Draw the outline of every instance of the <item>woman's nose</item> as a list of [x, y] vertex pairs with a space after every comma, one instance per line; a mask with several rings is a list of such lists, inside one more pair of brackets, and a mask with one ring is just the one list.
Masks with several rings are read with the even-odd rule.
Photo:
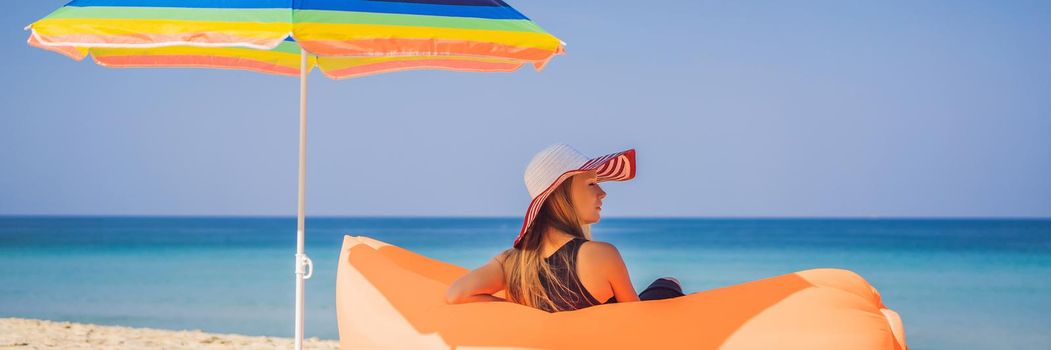
[[598, 189], [599, 191], [598, 198], [601, 199], [605, 198], [606, 197], [606, 193], [600, 186]]

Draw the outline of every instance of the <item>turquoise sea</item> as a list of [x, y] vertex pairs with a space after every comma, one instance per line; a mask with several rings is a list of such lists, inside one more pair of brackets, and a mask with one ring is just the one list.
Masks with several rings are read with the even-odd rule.
[[[622, 252], [637, 290], [658, 276], [677, 276], [691, 293], [810, 268], [831, 267], [857, 271], [880, 291], [887, 305], [901, 314], [912, 349], [1051, 349], [1051, 220], [830, 219], [606, 219], [593, 227], [594, 239], [614, 243]], [[0, 315], [104, 324], [291, 337], [294, 285], [295, 219], [228, 217], [0, 217]], [[473, 269], [510, 244], [520, 224], [519, 218], [384, 218], [310, 218], [307, 222], [307, 252], [315, 262], [315, 275], [307, 284], [306, 336], [337, 339], [334, 300], [336, 262], [343, 234], [370, 236]]]

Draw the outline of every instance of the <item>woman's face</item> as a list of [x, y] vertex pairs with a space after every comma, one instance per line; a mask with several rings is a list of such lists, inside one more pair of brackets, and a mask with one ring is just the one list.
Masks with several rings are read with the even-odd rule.
[[572, 183], [570, 194], [570, 199], [574, 204], [577, 216], [581, 220], [583, 224], [590, 224], [597, 223], [600, 219], [600, 213], [602, 204], [602, 200], [606, 195], [597, 182], [597, 176], [594, 170], [576, 175], [571, 178]]

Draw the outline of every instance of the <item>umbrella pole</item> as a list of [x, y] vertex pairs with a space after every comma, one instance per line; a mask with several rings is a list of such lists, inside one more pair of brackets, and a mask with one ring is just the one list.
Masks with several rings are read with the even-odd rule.
[[304, 252], [304, 238], [305, 234], [304, 225], [305, 213], [304, 209], [305, 199], [305, 164], [307, 135], [306, 130], [306, 105], [308, 62], [306, 51], [301, 49], [300, 84], [300, 105], [298, 183], [297, 233], [297, 252], [295, 258], [296, 291], [295, 296], [296, 300], [295, 321], [295, 332], [294, 350], [301, 350], [304, 336], [304, 304], [305, 298], [304, 294], [305, 280], [311, 277], [313, 270], [312, 262]]

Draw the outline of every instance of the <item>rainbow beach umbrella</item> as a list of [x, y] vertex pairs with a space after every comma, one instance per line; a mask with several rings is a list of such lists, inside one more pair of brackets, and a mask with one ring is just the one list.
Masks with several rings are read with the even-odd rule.
[[78, 61], [90, 57], [98, 64], [109, 67], [199, 67], [250, 70], [264, 73], [300, 77], [300, 125], [297, 242], [295, 261], [296, 288], [295, 349], [302, 349], [304, 282], [312, 276], [313, 264], [304, 251], [304, 211], [307, 74], [316, 67], [329, 78], [341, 79], [395, 71], [423, 69], [487, 72], [508, 72], [529, 64], [540, 71], [553, 56], [563, 53], [563, 43], [501, 0], [74, 0], [25, 28], [30, 31], [29, 45], [63, 54]]

